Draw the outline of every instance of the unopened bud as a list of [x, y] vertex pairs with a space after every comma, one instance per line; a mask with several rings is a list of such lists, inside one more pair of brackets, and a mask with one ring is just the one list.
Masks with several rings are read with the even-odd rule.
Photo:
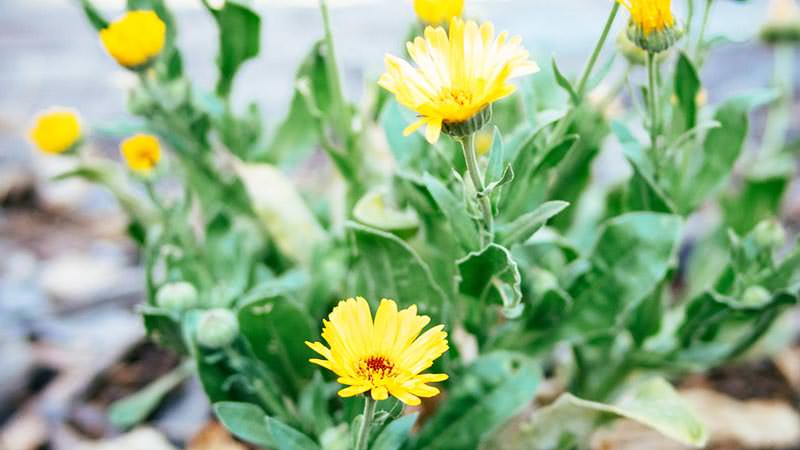
[[177, 311], [182, 311], [196, 307], [198, 300], [198, 293], [195, 287], [191, 283], [180, 281], [163, 285], [158, 291], [156, 295], [156, 302], [159, 307], [170, 310]]
[[743, 306], [750, 307], [761, 307], [770, 301], [772, 297], [771, 293], [765, 288], [759, 285], [755, 285], [747, 288], [743, 294], [742, 301]]
[[239, 333], [239, 328], [236, 316], [230, 310], [219, 308], [206, 311], [203, 313], [198, 322], [197, 329], [197, 340], [202, 346], [213, 349], [218, 349], [226, 346], [232, 343]]
[[775, 220], [766, 220], [759, 223], [754, 230], [753, 234], [756, 244], [762, 247], [772, 249], [782, 246], [785, 242], [786, 236], [783, 227]]

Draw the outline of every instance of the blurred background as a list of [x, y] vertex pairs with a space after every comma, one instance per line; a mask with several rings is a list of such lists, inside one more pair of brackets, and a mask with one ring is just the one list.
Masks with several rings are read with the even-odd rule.
[[[77, 181], [53, 182], [47, 178], [59, 172], [59, 160], [38, 155], [27, 142], [27, 130], [36, 112], [56, 104], [77, 109], [86, 125], [99, 130], [116, 128], [126, 117], [126, 90], [134, 84], [133, 76], [107, 57], [75, 1], [67, 0], [0, 0], [0, 291], [0, 450], [84, 449], [157, 450], [176, 448], [231, 450], [246, 448], [209, 421], [209, 408], [200, 387], [191, 382], [176, 391], [150, 421], [150, 426], [125, 435], [110, 427], [105, 413], [110, 402], [133, 392], [178, 364], [175, 357], [146, 343], [135, 305], [141, 301], [144, 285], [139, 258], [125, 234], [125, 220], [106, 191]], [[748, 409], [753, 415], [728, 416], [724, 427], [747, 430], [749, 441], [739, 435], [728, 448], [800, 448], [800, 418], [797, 414], [800, 360], [797, 347], [777, 358], [719, 370], [697, 383], [713, 383], [732, 402], [758, 401], [757, 407], [715, 403], [715, 408]], [[467, 0], [467, 15], [492, 19], [499, 28], [521, 36], [543, 68], [554, 55], [565, 72], [576, 73], [594, 44], [611, 0]], [[237, 82], [233, 99], [258, 99], [267, 125], [277, 124], [288, 105], [295, 71], [312, 43], [323, 34], [316, 0], [259, 0], [254, 3], [264, 20], [261, 57], [245, 66]], [[355, 97], [381, 73], [384, 52], [399, 52], [413, 16], [410, 0], [330, 0], [333, 25], [346, 88]], [[767, 0], [744, 2], [716, 0], [708, 34], [727, 38], [725, 43], [714, 50], [702, 76], [710, 101], [771, 83], [772, 52], [754, 38], [766, 14]], [[188, 73], [198, 85], [211, 89], [215, 80], [214, 56], [217, 39], [212, 20], [197, 0], [170, 0], [178, 19], [179, 39]], [[761, 437], [754, 416], [763, 421], [786, 421], [788, 437]], [[636, 438], [633, 446], [610, 439], [603, 448], [664, 449]], [[109, 14], [122, 11], [122, 0], [99, 0], [95, 3]], [[101, 137], [92, 143], [112, 156], [118, 142]], [[787, 218], [797, 220], [797, 201], [786, 204]], [[764, 118], [756, 114], [751, 130], [759, 135]], [[795, 107], [792, 140], [798, 137], [800, 118]], [[683, 1], [674, 2], [679, 18]]]

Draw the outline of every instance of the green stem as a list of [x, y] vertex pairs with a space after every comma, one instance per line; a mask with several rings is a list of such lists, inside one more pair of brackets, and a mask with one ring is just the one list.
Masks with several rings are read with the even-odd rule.
[[704, 46], [705, 37], [707, 26], [710, 16], [713, 0], [706, 0], [702, 21], [696, 44], [695, 53], [695, 61], [698, 67], [703, 65], [702, 64], [704, 58], [702, 54]]
[[658, 84], [656, 78], [656, 70], [657, 66], [656, 57], [656, 53], [648, 52], [647, 57], [648, 87], [648, 107], [650, 115], [649, 131], [651, 143], [651, 150], [655, 161], [661, 160], [657, 148], [659, 128]]
[[482, 245], [485, 245], [493, 241], [494, 231], [494, 223], [491, 204], [491, 201], [488, 195], [481, 195], [485, 189], [484, 181], [478, 166], [477, 155], [475, 144], [475, 132], [459, 140], [461, 145], [468, 172], [478, 196], [479, 203], [483, 218]]
[[787, 132], [790, 124], [794, 93], [793, 88], [793, 70], [794, 58], [793, 47], [784, 44], [777, 46], [774, 50], [774, 86], [779, 92], [779, 98], [771, 104], [768, 116], [762, 144], [762, 155], [779, 152], [785, 145]]
[[370, 428], [372, 424], [377, 403], [368, 393], [365, 397], [365, 403], [361, 422], [355, 445], [355, 450], [367, 450]]
[[612, 9], [608, 17], [600, 37], [584, 69], [578, 84], [577, 87], [577, 93], [579, 98], [582, 99], [590, 76], [607, 39], [615, 19], [620, 7], [619, 2], [614, 2]]
[[343, 90], [335, 50], [333, 35], [330, 20], [330, 16], [326, 0], [320, 0], [319, 4], [323, 22], [324, 30], [325, 48], [327, 59], [326, 70], [329, 86], [331, 90], [334, 112], [333, 117], [336, 124], [336, 128], [340, 134], [339, 138], [345, 140], [348, 138], [350, 129], [347, 111], [345, 105]]
[[[691, 37], [691, 32], [694, 19], [694, 10], [695, 10], [694, 6], [695, 0], [687, 0], [687, 10], [686, 31], [686, 35]], [[688, 52], [690, 45], [690, 39], [687, 39], [686, 48]]]
[[[578, 100], [582, 102], [588, 82], [588, 81], [601, 52], [606, 42], [614, 21], [619, 10], [620, 4], [615, 1], [607, 19], [603, 30], [585, 66], [577, 87]], [[578, 105], [571, 105], [566, 114], [562, 117], [553, 133], [552, 133], [547, 143], [553, 145], [562, 139], [574, 117]]]

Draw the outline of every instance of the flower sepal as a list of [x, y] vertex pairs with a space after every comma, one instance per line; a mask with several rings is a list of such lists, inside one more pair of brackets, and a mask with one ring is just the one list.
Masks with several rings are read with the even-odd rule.
[[642, 27], [631, 21], [628, 26], [627, 31], [627, 37], [638, 47], [647, 52], [654, 53], [660, 53], [669, 49], [682, 38], [684, 33], [682, 28], [676, 25], [646, 32]]
[[471, 118], [465, 121], [459, 122], [450, 122], [444, 121], [442, 124], [442, 132], [455, 139], [460, 139], [478, 132], [486, 126], [492, 120], [492, 111], [491, 104], [480, 111]]

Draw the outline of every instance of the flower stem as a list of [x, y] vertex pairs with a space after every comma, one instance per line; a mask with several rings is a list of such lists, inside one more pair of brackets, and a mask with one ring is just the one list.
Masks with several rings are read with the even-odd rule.
[[695, 61], [698, 66], [702, 66], [702, 62], [703, 58], [702, 54], [707, 26], [710, 16], [711, 8], [714, 0], [706, 0], [702, 21], [696, 44], [695, 53]]
[[462, 148], [469, 176], [476, 191], [483, 218], [483, 231], [481, 235], [482, 246], [493, 241], [494, 231], [494, 221], [492, 211], [491, 201], [488, 195], [482, 195], [485, 187], [483, 178], [478, 166], [477, 155], [475, 144], [475, 133], [472, 133], [459, 140]]
[[[589, 59], [588, 59], [578, 83], [577, 90], [578, 100], [582, 102], [589, 79], [599, 56], [606, 42], [612, 26], [619, 10], [620, 4], [615, 1], [607, 19], [603, 30], [597, 42]], [[554, 131], [549, 138], [549, 145], [556, 144], [563, 136], [566, 132], [575, 115], [575, 111], [578, 105], [572, 105], [566, 114], [562, 117]]]
[[370, 428], [373, 421], [375, 411], [377, 403], [368, 393], [365, 397], [365, 403], [361, 422], [355, 445], [355, 450], [367, 450]]
[[761, 155], [780, 152], [784, 147], [791, 117], [794, 93], [793, 92], [793, 71], [794, 59], [793, 46], [782, 44], [774, 48], [774, 77], [773, 84], [779, 93], [779, 98], [772, 103], [767, 118], [762, 145]]
[[585, 93], [589, 78], [603, 48], [620, 7], [619, 3], [615, 1], [606, 22], [600, 37], [584, 69], [578, 84], [577, 87], [577, 93], [579, 98], [582, 99]]
[[658, 154], [657, 146], [659, 127], [658, 88], [656, 78], [656, 54], [652, 52], [647, 52], [647, 59], [648, 85], [648, 107], [650, 115], [649, 131], [651, 143], [651, 149], [655, 160], [658, 161], [660, 157]]

